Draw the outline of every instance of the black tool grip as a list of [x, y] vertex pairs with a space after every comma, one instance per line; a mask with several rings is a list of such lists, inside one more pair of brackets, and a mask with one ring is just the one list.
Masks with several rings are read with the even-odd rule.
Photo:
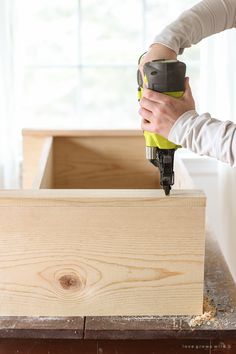
[[145, 63], [143, 68], [144, 74], [148, 79], [147, 85], [149, 89], [159, 92], [169, 92], [184, 91], [185, 87], [185, 82], [186, 66], [183, 62], [175, 60], [155, 60], [150, 62]]

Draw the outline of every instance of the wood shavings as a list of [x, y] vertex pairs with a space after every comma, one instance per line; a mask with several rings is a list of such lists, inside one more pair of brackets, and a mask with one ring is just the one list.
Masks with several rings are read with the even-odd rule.
[[212, 320], [212, 313], [210, 312], [205, 312], [201, 315], [195, 316], [195, 317], [191, 319], [189, 323], [190, 327], [196, 327], [206, 323], [208, 324], [209, 323], [210, 325], [210, 320]]
[[204, 313], [201, 315], [196, 316], [192, 318], [191, 319], [189, 322], [189, 326], [192, 327], [196, 327], [200, 326], [204, 324], [210, 325], [213, 320], [214, 322], [214, 318], [216, 314], [216, 309], [213, 303], [212, 304], [212, 300], [210, 300], [206, 297], [204, 297], [204, 301], [203, 306]]

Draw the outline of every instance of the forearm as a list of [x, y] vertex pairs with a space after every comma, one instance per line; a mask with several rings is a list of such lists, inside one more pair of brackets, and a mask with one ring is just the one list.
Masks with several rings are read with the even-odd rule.
[[182, 13], [178, 19], [166, 27], [160, 34], [156, 36], [153, 43], [160, 43], [175, 51], [177, 54], [181, 54], [184, 48], [190, 47], [193, 43], [194, 45], [204, 38], [227, 29], [235, 27], [236, 17], [236, 0], [203, 0], [192, 8]]
[[168, 139], [198, 154], [213, 157], [234, 167], [236, 167], [236, 124], [229, 121], [220, 121], [211, 117], [209, 113], [199, 115], [194, 111], [188, 111], [179, 118], [173, 126], [169, 134]]

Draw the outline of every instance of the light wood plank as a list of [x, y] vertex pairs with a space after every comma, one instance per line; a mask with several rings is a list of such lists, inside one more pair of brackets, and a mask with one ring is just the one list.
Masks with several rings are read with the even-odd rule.
[[138, 202], [140, 206], [148, 206], [152, 207], [159, 206], [167, 207], [171, 206], [180, 207], [205, 207], [206, 202], [204, 193], [199, 190], [173, 190], [170, 196], [166, 197], [163, 190], [158, 189], [130, 190], [100, 189], [86, 190], [82, 189], [70, 190], [63, 190], [11, 190], [0, 190], [0, 206], [31, 206], [29, 205], [40, 206], [47, 204], [48, 206], [52, 206], [60, 204], [62, 206], [79, 206], [83, 207], [85, 204], [97, 206], [136, 206]]
[[[140, 315], [197, 314], [202, 313], [204, 245], [204, 206], [184, 205], [184, 197], [181, 205], [170, 205], [171, 200], [182, 200], [177, 197], [159, 199], [155, 194], [145, 198], [142, 205], [142, 197], [133, 197], [130, 205], [120, 197], [120, 203], [109, 205], [109, 198], [103, 198], [103, 204], [84, 199], [64, 204], [55, 198], [51, 198], [51, 203], [41, 197], [40, 207], [31, 195], [30, 205], [25, 204], [25, 199], [11, 201], [10, 207], [3, 199], [0, 205], [0, 249], [1, 253], [0, 266], [1, 289], [0, 296], [0, 315], [51, 316], [118, 315]], [[163, 203], [164, 199], [170, 202], [168, 206]], [[149, 197], [150, 205], [146, 202]], [[14, 220], [13, 224], [8, 222]]]
[[175, 182], [173, 188], [176, 189], [182, 190], [183, 189], [189, 189], [194, 190], [197, 188], [196, 187], [190, 174], [184, 163], [183, 159], [181, 157], [181, 150], [177, 150], [175, 154], [174, 165], [175, 178]]
[[54, 179], [53, 172], [53, 139], [52, 137], [48, 137], [44, 139], [44, 144], [42, 148], [42, 152], [39, 161], [37, 173], [33, 182], [33, 184], [32, 188], [35, 189], [44, 189], [53, 188], [53, 177]]
[[137, 137], [138, 136], [140, 137], [144, 140], [143, 134], [141, 130], [86, 130], [68, 129], [62, 130], [64, 129], [23, 129], [22, 134], [24, 137], [27, 136], [35, 136], [46, 137], [50, 136], [55, 137], [95, 137], [111, 137], [109, 136], [116, 137], [128, 137], [133, 136]]
[[[0, 191], [0, 289], [0, 315], [11, 316], [42, 316], [171, 315], [193, 315], [202, 313], [203, 293], [205, 196], [198, 190], [174, 190], [169, 197], [165, 196], [162, 190], [158, 190], [159, 184], [158, 172], [145, 158], [144, 140], [141, 132], [133, 131], [48, 131], [37, 131], [29, 130], [24, 132], [24, 185], [27, 189], [33, 185], [38, 189], [19, 191]], [[178, 174], [188, 175], [181, 162]], [[39, 188], [67, 188], [55, 190], [39, 189]]]
[[54, 141], [54, 156], [55, 188], [65, 189], [86, 188], [128, 189], [159, 188], [159, 170], [152, 165], [145, 159], [145, 146], [143, 136], [118, 136], [95, 136], [63, 137], [56, 137]]
[[23, 141], [23, 182], [22, 186], [24, 189], [39, 188], [40, 178], [44, 172], [45, 164], [44, 166], [44, 161], [46, 161], [48, 156], [48, 148], [51, 144], [52, 138], [45, 136], [34, 136], [28, 135], [30, 136], [24, 136]]

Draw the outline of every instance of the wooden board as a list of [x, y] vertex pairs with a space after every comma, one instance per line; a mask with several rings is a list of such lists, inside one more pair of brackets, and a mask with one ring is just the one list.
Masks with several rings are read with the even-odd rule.
[[[53, 152], [48, 159], [50, 163], [47, 169], [46, 175], [50, 175], [49, 184], [43, 183], [40, 188], [75, 189], [81, 188], [90, 189], [103, 188], [110, 189], [114, 188], [119, 189], [129, 188], [133, 189], [154, 188], [159, 188], [159, 170], [151, 165], [145, 158], [145, 150], [144, 139], [141, 133], [136, 131], [30, 131], [23, 131], [24, 139], [24, 149], [25, 153], [24, 164], [24, 170], [26, 171], [23, 176], [24, 182], [23, 184], [24, 188], [29, 188], [29, 182], [33, 186], [32, 174], [42, 174], [40, 166], [44, 163], [47, 146], [44, 145], [44, 152], [40, 158], [42, 161], [37, 164], [38, 158], [38, 148], [40, 147], [39, 142], [43, 144], [49, 137], [53, 138]], [[37, 184], [38, 183], [34, 183], [34, 188]]]
[[1, 350], [2, 338], [42, 338], [45, 340], [46, 338], [51, 339], [63, 339], [68, 338], [73, 339], [83, 339], [84, 335], [84, 330], [85, 318], [81, 317], [38, 317], [28, 317], [20, 316], [21, 317], [14, 316], [6, 317], [0, 316], [0, 353], [2, 354]]
[[99, 188], [114, 189], [125, 188], [129, 189], [152, 188], [159, 188], [159, 171], [155, 168], [146, 160], [144, 147], [139, 136], [124, 137], [120, 136], [108, 136], [104, 137], [96, 136], [89, 137], [55, 137], [54, 142], [55, 150], [54, 163], [55, 176], [54, 183], [54, 188], [68, 189], [69, 188], [79, 188], [94, 189]]
[[45, 143], [46, 139], [47, 141], [47, 136], [36, 136], [28, 135], [24, 137], [23, 142], [23, 171], [22, 175], [23, 179], [22, 187], [26, 189], [32, 188], [35, 184], [35, 180], [36, 180], [39, 173], [40, 167], [40, 163], [41, 161]]
[[33, 189], [44, 189], [53, 188], [54, 175], [53, 174], [53, 161], [54, 163], [53, 154], [53, 139], [52, 137], [48, 137], [44, 139], [44, 140], [42, 151], [39, 161], [37, 172], [34, 179], [33, 186], [32, 184]]
[[168, 315], [201, 314], [203, 301], [204, 236], [205, 196], [197, 190], [174, 190], [170, 197], [166, 197], [163, 191], [156, 189], [159, 185], [157, 170], [144, 157], [144, 141], [141, 133], [132, 131], [124, 132], [24, 131], [24, 187], [33, 189], [18, 191], [0, 191], [0, 289], [0, 315], [11, 316], [59, 316]]
[[[219, 342], [217, 348], [222, 348], [222, 352], [227, 352], [230, 346], [232, 347], [229, 353], [233, 352], [236, 335], [236, 285], [233, 280], [228, 268], [216, 242], [208, 234], [206, 240], [205, 283], [205, 294], [212, 300], [216, 310], [216, 315], [214, 320], [197, 327], [193, 328], [189, 326], [190, 316], [166, 316], [108, 317], [88, 317], [84, 318], [84, 328], [83, 325], [83, 318], [77, 317], [0, 317], [0, 338], [17, 338], [15, 345], [20, 342], [18, 338], [55, 338], [72, 339], [73, 343], [78, 342], [73, 339], [85, 339], [85, 342], [99, 343], [105, 340], [111, 343], [120, 340], [129, 347], [129, 343], [137, 340], [139, 344], [145, 341], [146, 345], [154, 343], [156, 348], [160, 349], [160, 342], [154, 340], [162, 338], [170, 343], [170, 339], [175, 339], [180, 343], [180, 338], [185, 338], [183, 340], [185, 345], [191, 344], [200, 345], [202, 339], [208, 339], [207, 345], [213, 344], [213, 339], [215, 339], [214, 346]], [[4, 342], [9, 344], [9, 353], [13, 352], [11, 340]], [[5, 349], [1, 340], [0, 347]], [[24, 347], [27, 348], [28, 340]], [[189, 348], [185, 346], [185, 352]]]
[[0, 248], [1, 252], [0, 267], [1, 290], [0, 297], [0, 315], [51, 316], [120, 315], [197, 314], [202, 313], [204, 247], [204, 223], [205, 197], [199, 192], [175, 192], [167, 199], [160, 190], [124, 191], [110, 190], [86, 191], [53, 191], [42, 190], [38, 191], [12, 194], [7, 192], [0, 192]]
[[113, 340], [136, 339], [143, 340], [147, 339], [152, 340], [159, 338], [165, 339], [170, 338], [201, 339], [220, 339], [223, 341], [230, 338], [236, 338], [236, 285], [215, 239], [209, 233], [206, 238], [205, 278], [204, 287], [204, 293], [216, 310], [215, 316], [211, 321], [207, 321], [200, 326], [192, 327], [190, 325], [191, 316], [161, 316], [115, 317], [87, 317], [85, 323], [85, 339], [102, 340], [100, 339]]
[[175, 182], [173, 188], [174, 189], [180, 190], [183, 189], [189, 189], [194, 190], [197, 188], [196, 187], [192, 178], [184, 163], [181, 158], [181, 149], [178, 149], [175, 153], [174, 166]]

